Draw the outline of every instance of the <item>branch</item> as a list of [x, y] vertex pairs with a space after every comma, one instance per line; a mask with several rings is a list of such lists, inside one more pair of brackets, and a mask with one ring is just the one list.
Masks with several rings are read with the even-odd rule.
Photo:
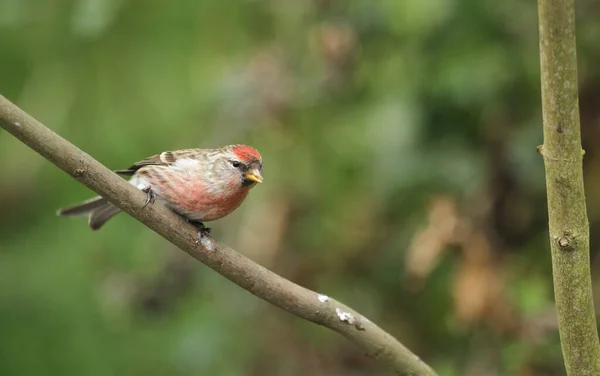
[[600, 349], [593, 304], [590, 268], [589, 229], [583, 183], [581, 135], [580, 130], [574, 9], [574, 0], [538, 0], [539, 18], [541, 77], [544, 145], [538, 148], [544, 159], [548, 201], [549, 226], [555, 295], [562, 349], [568, 375], [600, 375]]
[[399, 374], [415, 376], [423, 375], [434, 376], [435, 372], [393, 337], [360, 314], [347, 306], [331, 298], [316, 293], [283, 278], [224, 245], [218, 243], [208, 236], [201, 244], [197, 243], [197, 230], [159, 202], [142, 209], [147, 196], [85, 153], [56, 134], [0, 95], [0, 126], [61, 169], [98, 194], [106, 198], [112, 203], [196, 259], [251, 293], [301, 318], [326, 327], [338, 332], [363, 349], [367, 355], [385, 363]]

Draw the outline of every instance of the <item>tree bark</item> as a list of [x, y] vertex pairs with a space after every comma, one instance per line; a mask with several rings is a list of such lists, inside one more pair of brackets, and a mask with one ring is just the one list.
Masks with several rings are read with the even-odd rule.
[[544, 144], [538, 148], [544, 159], [548, 202], [549, 227], [555, 296], [562, 350], [568, 375], [600, 375], [600, 351], [592, 295], [589, 247], [589, 228], [584, 191], [582, 166], [583, 152], [581, 141], [579, 112], [574, 9], [574, 0], [538, 0], [542, 102]]
[[436, 376], [432, 369], [392, 336], [351, 308], [331, 298], [304, 288], [272, 272], [233, 250], [207, 236], [198, 242], [197, 229], [158, 202], [144, 207], [146, 194], [131, 185], [91, 157], [50, 130], [0, 95], [0, 126], [64, 171], [184, 251], [236, 284], [258, 297], [299, 317], [338, 332], [363, 349], [367, 355], [383, 362], [393, 369], [397, 374], [415, 376]]

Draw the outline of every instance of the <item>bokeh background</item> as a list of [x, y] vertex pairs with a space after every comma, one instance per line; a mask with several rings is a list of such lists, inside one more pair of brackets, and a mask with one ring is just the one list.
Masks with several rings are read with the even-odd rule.
[[[120, 168], [162, 150], [244, 143], [255, 146], [263, 154], [265, 180], [234, 215], [212, 224], [215, 237], [288, 279], [346, 302], [389, 331], [443, 375], [564, 375], [553, 304], [543, 165], [535, 146], [542, 144], [536, 2], [532, 1], [412, 0], [234, 0], [133, 1], [129, 0], [0, 0], [0, 92], [46, 125], [111, 168]], [[119, 215], [98, 233], [87, 230], [85, 219], [56, 218], [55, 209], [91, 197], [92, 193], [3, 131], [0, 137], [0, 375], [391, 375], [390, 371], [338, 335], [294, 317], [250, 295], [202, 265], [126, 215]], [[592, 234], [592, 265], [595, 296], [599, 299], [600, 137], [600, 6], [592, 0], [577, 1], [577, 29], [586, 186]]]

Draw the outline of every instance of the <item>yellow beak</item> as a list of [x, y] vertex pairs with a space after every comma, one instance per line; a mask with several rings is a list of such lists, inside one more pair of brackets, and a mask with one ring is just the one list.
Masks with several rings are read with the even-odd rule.
[[252, 171], [248, 171], [245, 175], [245, 179], [259, 183], [263, 183], [263, 179], [260, 172], [257, 170], [250, 170]]

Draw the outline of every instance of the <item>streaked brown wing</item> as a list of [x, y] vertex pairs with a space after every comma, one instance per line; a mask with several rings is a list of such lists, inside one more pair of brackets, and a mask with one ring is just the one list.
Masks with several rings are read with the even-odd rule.
[[168, 151], [164, 152], [151, 156], [136, 163], [131, 166], [125, 170], [114, 170], [118, 174], [132, 176], [136, 171], [145, 166], [154, 165], [159, 165], [168, 166], [172, 164], [179, 159], [184, 158], [188, 158], [198, 154], [199, 149], [185, 149], [181, 150], [173, 151]]

